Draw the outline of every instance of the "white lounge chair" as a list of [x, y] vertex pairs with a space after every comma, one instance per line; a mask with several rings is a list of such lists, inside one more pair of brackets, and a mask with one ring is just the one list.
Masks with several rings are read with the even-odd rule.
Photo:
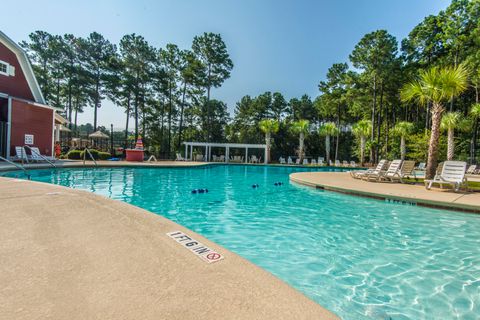
[[289, 156], [287, 160], [287, 164], [292, 165], [293, 165], [293, 162], [291, 157]]
[[279, 163], [282, 164], [286, 164], [285, 158], [281, 157], [279, 159]]
[[318, 160], [318, 165], [321, 166], [325, 165], [324, 164], [324, 161], [321, 159]]
[[393, 160], [388, 167], [387, 171], [381, 170], [380, 170], [376, 172], [368, 173], [362, 176], [362, 179], [364, 179], [368, 181], [372, 180], [377, 181], [379, 181], [386, 178], [387, 177], [394, 177], [399, 175], [402, 163], [402, 160]]
[[377, 164], [376, 168], [372, 169], [365, 170], [359, 171], [350, 171], [350, 175], [354, 178], [357, 179], [361, 179], [364, 175], [382, 171], [385, 171], [388, 165], [388, 161], [383, 159]]
[[419, 170], [425, 170], [426, 166], [427, 165], [423, 162], [419, 163], [419, 164], [417, 168]]
[[300, 165], [300, 158], [297, 158], [295, 162], [296, 165]]
[[357, 163], [356, 165], [355, 161], [350, 161], [350, 167], [357, 167]]
[[348, 162], [344, 160], [343, 162], [342, 160], [342, 164], [344, 167], [348, 167]]
[[318, 157], [317, 161], [318, 163], [322, 162], [323, 164], [324, 160], [324, 157]]
[[478, 166], [474, 165], [470, 165], [467, 170], [466, 173], [469, 174], [475, 174], [476, 172], [476, 167]]
[[53, 161], [57, 160], [55, 158], [50, 156], [42, 155], [38, 147], [30, 147], [31, 155], [29, 156], [29, 160], [36, 161], [36, 162], [49, 161]]
[[340, 167], [341, 165], [340, 160], [335, 160], [335, 166], [336, 166]]
[[317, 163], [315, 159], [312, 159], [311, 161], [311, 165], [317, 165]]
[[250, 162], [253, 163], [258, 163], [259, 161], [259, 159], [255, 156], [257, 155], [252, 155], [250, 159]]
[[28, 163], [29, 162], [29, 158], [24, 147], [20, 146], [16, 146], [15, 148], [15, 152], [16, 154], [13, 158], [13, 160], [18, 161], [24, 161]]
[[175, 161], [185, 161], [185, 158], [182, 157], [181, 153], [176, 153], [176, 157]]
[[230, 161], [233, 162], [238, 163], [242, 163], [244, 158], [243, 156], [233, 156]]
[[398, 172], [387, 172], [382, 178], [383, 180], [392, 181], [390, 182], [400, 181], [402, 184], [404, 178], [412, 176], [416, 178], [415, 171], [415, 161], [403, 161], [401, 166], [399, 170], [396, 171]]
[[309, 163], [308, 164], [308, 159], [303, 159], [303, 165], [308, 165]]
[[150, 156], [147, 160], [147, 162], [157, 162], [157, 160], [155, 156], [154, 155], [150, 155]]
[[430, 180], [425, 180], [425, 186], [427, 190], [430, 190], [433, 184], [439, 184], [442, 189], [443, 184], [448, 184], [453, 186], [455, 192], [459, 190], [463, 186], [465, 186], [468, 192], [467, 179], [465, 176], [466, 166], [467, 166], [466, 162], [460, 161], [446, 161], [443, 163], [443, 167], [440, 174], [435, 175], [434, 179]]
[[30, 161], [37, 162], [41, 162], [46, 160], [43, 158], [42, 158], [40, 151], [38, 147], [31, 147], [29, 148], [31, 153], [28, 157]]

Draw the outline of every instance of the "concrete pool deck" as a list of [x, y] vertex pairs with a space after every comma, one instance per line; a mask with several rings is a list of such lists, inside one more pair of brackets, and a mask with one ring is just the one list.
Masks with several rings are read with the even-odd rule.
[[[0, 178], [0, 275], [0, 318], [11, 319], [337, 319], [337, 317], [266, 271], [193, 232], [169, 220], [134, 206], [87, 192], [49, 184], [6, 178]], [[225, 256], [224, 260], [209, 264], [197, 257], [170, 238], [165, 233], [181, 230]]]
[[448, 209], [480, 213], [480, 193], [476, 192], [454, 192], [450, 190], [432, 188], [432, 190], [426, 190], [423, 186], [397, 183], [388, 183], [370, 182], [352, 178], [348, 172], [299, 172], [290, 175], [290, 181], [312, 187], [354, 195], [362, 196], [380, 199], [389, 199], [414, 203], [420, 205], [442, 209]]

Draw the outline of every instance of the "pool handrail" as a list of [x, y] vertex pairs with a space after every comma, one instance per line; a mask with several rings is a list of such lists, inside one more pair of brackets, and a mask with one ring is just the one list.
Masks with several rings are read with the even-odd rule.
[[98, 165], [96, 161], [90, 151], [88, 147], [86, 147], [84, 151], [83, 159], [83, 163], [85, 166], [86, 156], [87, 152], [89, 155], [89, 156], [94, 163], [97, 168]]
[[30, 175], [24, 166], [22, 165], [17, 164], [1, 156], [0, 155], [0, 160], [2, 160], [14, 166], [23, 171], [28, 180], [32, 179]]
[[39, 152], [35, 150], [30, 146], [28, 145], [24, 145], [23, 148], [28, 148], [32, 154], [36, 154], [38, 156], [43, 160], [44, 160], [48, 163], [55, 168], [56, 168], [56, 165], [52, 162], [45, 156], [43, 155]]

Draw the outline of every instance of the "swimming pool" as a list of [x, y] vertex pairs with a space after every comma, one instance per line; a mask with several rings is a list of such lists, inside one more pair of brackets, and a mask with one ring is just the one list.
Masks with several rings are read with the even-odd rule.
[[[271, 272], [322, 305], [345, 319], [477, 319], [480, 314], [480, 215], [460, 213], [391, 203], [308, 188], [288, 183], [288, 175], [293, 172], [311, 170], [304, 168], [227, 165], [219, 165], [196, 168], [111, 168], [44, 170], [31, 171], [32, 180], [58, 184], [85, 190], [130, 203], [162, 215], [203, 235]], [[209, 193], [191, 194], [192, 189], [207, 188]], [[18, 171], [2, 175], [23, 177]], [[275, 186], [276, 181], [285, 183]]]

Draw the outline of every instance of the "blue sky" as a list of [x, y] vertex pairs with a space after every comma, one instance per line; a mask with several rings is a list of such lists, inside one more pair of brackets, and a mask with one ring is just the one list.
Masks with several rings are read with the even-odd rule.
[[[213, 97], [226, 102], [232, 112], [236, 102], [244, 95], [248, 94], [253, 96], [266, 91], [280, 91], [289, 99], [306, 93], [314, 98], [318, 94], [317, 83], [325, 77], [327, 69], [335, 62], [348, 62], [348, 55], [364, 34], [379, 29], [386, 29], [400, 41], [427, 15], [434, 14], [447, 7], [450, 1], [442, 0], [334, 0], [326, 1], [316, 0], [156, 0], [104, 0], [60, 1], [18, 0], [1, 5], [5, 14], [0, 23], [0, 28], [15, 41], [26, 40], [29, 33], [35, 30], [44, 30], [54, 34], [72, 33], [78, 36], [86, 36], [92, 31], [97, 31], [116, 44], [124, 34], [133, 33], [142, 34], [153, 46], [160, 47], [172, 42], [183, 48], [190, 48], [193, 37], [206, 31], [221, 33], [235, 66], [230, 77], [221, 88], [213, 90]], [[122, 128], [125, 115], [108, 102], [105, 102], [99, 113], [99, 124], [109, 126], [112, 122], [116, 128]], [[80, 116], [80, 122], [93, 121], [93, 112], [88, 108], [84, 115]]]

